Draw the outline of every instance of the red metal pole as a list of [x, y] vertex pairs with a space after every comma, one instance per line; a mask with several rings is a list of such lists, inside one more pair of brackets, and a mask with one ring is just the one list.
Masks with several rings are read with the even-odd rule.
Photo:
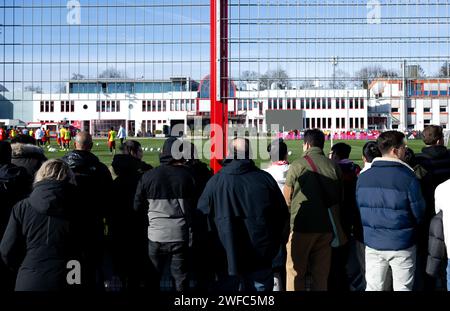
[[[211, 137], [210, 141], [211, 145], [211, 157], [210, 166], [216, 174], [221, 168], [221, 161], [225, 158], [227, 143], [227, 135], [228, 113], [227, 105], [229, 88], [228, 78], [228, 67], [227, 63], [228, 53], [228, 24], [227, 20], [228, 12], [228, 0], [211, 0], [210, 5], [210, 92], [211, 114]], [[217, 89], [220, 84], [220, 94]]]

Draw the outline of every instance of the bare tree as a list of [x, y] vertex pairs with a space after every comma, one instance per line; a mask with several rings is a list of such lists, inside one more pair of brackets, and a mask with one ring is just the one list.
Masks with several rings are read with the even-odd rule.
[[367, 89], [372, 81], [378, 78], [394, 78], [399, 76], [398, 72], [391, 69], [386, 69], [379, 65], [374, 65], [372, 66], [368, 66], [361, 69], [355, 73], [356, 82], [358, 86]]
[[40, 86], [29, 85], [24, 88], [24, 91], [38, 93], [38, 94], [42, 94], [43, 92], [42, 87]]
[[77, 73], [73, 73], [71, 79], [72, 80], [81, 80], [85, 79], [85, 76], [82, 74]]
[[260, 89], [263, 90], [272, 89], [273, 86], [277, 89], [287, 89], [291, 87], [291, 84], [289, 80], [289, 76], [285, 70], [280, 68], [276, 69], [278, 70], [269, 70], [264, 74], [260, 77], [259, 82], [260, 80]]
[[100, 78], [108, 78], [117, 79], [126, 78], [126, 76], [123, 72], [118, 70], [114, 68], [108, 68], [106, 69], [97, 76]]
[[447, 61], [443, 63], [440, 68], [438, 74], [439, 77], [450, 77], [450, 63]]
[[248, 84], [257, 83], [259, 82], [260, 76], [257, 72], [253, 71], [243, 71], [240, 76], [239, 81], [239, 88], [242, 90], [246, 89], [246, 85]]
[[345, 89], [351, 86], [352, 82], [353, 82], [348, 72], [345, 71], [341, 69], [337, 69], [335, 73], [335, 76], [333, 77], [333, 81], [330, 81], [329, 86], [330, 88], [339, 89]]
[[56, 92], [61, 93], [67, 93], [67, 87], [65, 83], [63, 83], [59, 84], [56, 88]]
[[299, 86], [299, 89], [310, 89], [314, 88], [314, 81], [310, 80], [306, 80], [302, 82], [301, 82]]

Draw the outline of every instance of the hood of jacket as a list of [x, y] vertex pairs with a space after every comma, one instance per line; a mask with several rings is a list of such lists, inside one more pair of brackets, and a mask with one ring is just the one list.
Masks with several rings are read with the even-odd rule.
[[434, 159], [441, 159], [449, 157], [449, 153], [447, 148], [445, 146], [437, 145], [438, 146], [433, 146], [425, 147], [422, 149], [422, 153], [427, 157]]
[[64, 161], [68, 164], [71, 169], [90, 169], [91, 167], [95, 167], [100, 161], [97, 156], [96, 156], [92, 153], [88, 151], [76, 150], [69, 152], [66, 156], [63, 157], [63, 161]]
[[142, 174], [151, 169], [152, 169], [152, 166], [130, 155], [119, 154], [121, 155], [115, 155], [113, 159], [112, 166], [115, 174], [119, 176], [121, 175], [125, 175], [129, 174], [133, 175], [138, 174]]
[[253, 171], [257, 169], [253, 160], [245, 159], [241, 160], [231, 159], [226, 159], [223, 163], [223, 167], [221, 171], [222, 173], [230, 175], [240, 175]]
[[28, 177], [28, 173], [27, 175], [25, 168], [19, 167], [13, 164], [3, 164], [5, 165], [0, 165], [0, 182], [6, 182], [10, 180], [13, 180], [24, 177]]
[[40, 147], [33, 145], [29, 144], [15, 143], [11, 145], [12, 153], [12, 158], [45, 158], [44, 151]]
[[35, 184], [29, 198], [29, 202], [38, 213], [50, 216], [64, 216], [68, 211], [69, 207], [73, 204], [75, 188], [74, 185], [64, 181], [46, 180]]
[[[162, 165], [166, 165], [171, 164], [174, 160], [175, 162], [174, 155], [173, 153], [172, 155], [172, 150], [173, 144], [177, 142], [178, 144], [178, 138], [174, 137], [169, 137], [165, 142], [163, 146], [162, 151], [160, 155], [160, 164]], [[180, 153], [180, 159], [182, 156], [182, 151], [183, 153], [182, 146], [180, 149], [175, 151]], [[181, 140], [179, 143], [180, 143], [181, 146]]]

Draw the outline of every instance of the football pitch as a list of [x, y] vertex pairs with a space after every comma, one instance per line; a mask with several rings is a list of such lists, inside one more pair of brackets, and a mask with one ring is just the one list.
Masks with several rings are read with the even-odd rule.
[[[137, 138], [136, 140], [140, 142], [144, 150], [144, 156], [143, 160], [155, 167], [159, 165], [159, 154], [166, 139], [144, 138]], [[107, 144], [106, 139], [95, 139], [92, 152], [99, 157], [102, 162], [108, 166], [110, 166], [112, 162], [113, 156], [109, 151]], [[352, 146], [352, 150], [350, 158], [357, 163], [362, 166], [362, 149], [366, 141], [352, 140], [345, 141], [342, 141]], [[286, 143], [291, 154], [288, 161], [292, 162], [302, 156], [302, 141], [298, 140], [294, 141], [290, 140], [285, 140]], [[197, 140], [195, 143], [200, 155], [202, 154], [201, 150], [204, 150], [201, 160], [209, 164], [209, 140]], [[44, 148], [46, 156], [50, 159], [63, 157], [68, 152], [62, 151], [61, 152], [53, 139], [51, 146], [57, 151], [50, 152], [48, 147]], [[263, 155], [263, 157], [259, 156], [255, 161], [258, 166], [262, 168], [266, 167], [269, 162], [267, 159], [267, 153], [263, 145], [260, 149], [261, 144], [258, 151], [257, 152], [258, 155]], [[420, 140], [408, 140], [408, 146], [414, 150], [414, 152], [419, 153], [424, 146], [424, 143]], [[325, 152], [328, 153], [330, 149], [330, 142], [327, 140], [325, 147]], [[117, 153], [120, 153], [119, 148], [120, 142], [117, 140]], [[340, 141], [334, 141], [335, 144]], [[254, 149], [252, 154], [255, 154]]]

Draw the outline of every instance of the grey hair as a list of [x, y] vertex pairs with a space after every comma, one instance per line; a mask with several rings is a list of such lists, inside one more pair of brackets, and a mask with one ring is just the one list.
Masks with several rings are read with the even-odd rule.
[[67, 163], [59, 159], [53, 159], [45, 162], [37, 172], [35, 177], [34, 184], [45, 180], [66, 181], [73, 184], [76, 184], [75, 180], [75, 176], [73, 172], [70, 168]]

